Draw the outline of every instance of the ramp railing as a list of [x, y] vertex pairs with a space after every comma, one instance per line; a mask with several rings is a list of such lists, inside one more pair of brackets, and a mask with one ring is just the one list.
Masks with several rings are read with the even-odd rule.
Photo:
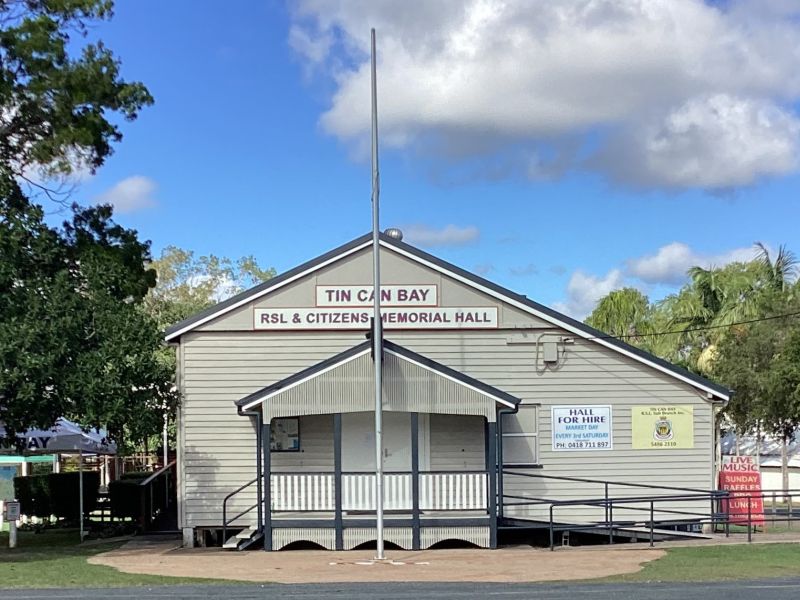
[[[549, 531], [551, 550], [555, 544], [555, 533], [567, 531], [587, 531], [608, 533], [608, 542], [612, 544], [622, 528], [633, 531], [637, 528], [647, 532], [652, 546], [656, 536], [665, 533], [664, 528], [675, 530], [681, 527], [709, 528], [716, 533], [721, 526], [726, 536], [745, 527], [748, 541], [752, 541], [753, 534], [759, 530], [774, 529], [784, 523], [787, 530], [795, 526], [800, 530], [800, 489], [751, 491], [747, 490], [706, 490], [659, 485], [544, 475], [504, 469], [503, 474], [537, 479], [597, 485], [603, 496], [567, 499], [519, 494], [502, 494], [501, 507], [528, 507], [534, 509], [527, 513], [541, 516]], [[656, 493], [615, 495], [615, 487], [627, 491], [648, 490]], [[592, 515], [587, 519], [575, 520], [575, 514]], [[527, 520], [525, 516], [514, 516], [515, 519]]]

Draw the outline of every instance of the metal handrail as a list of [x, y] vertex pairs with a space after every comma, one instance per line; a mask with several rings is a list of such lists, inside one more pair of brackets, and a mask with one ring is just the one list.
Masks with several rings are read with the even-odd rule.
[[[556, 530], [564, 530], [574, 528], [574, 525], [555, 525], [554, 510], [557, 506], [603, 506], [606, 510], [605, 522], [595, 523], [595, 526], [602, 525], [608, 529], [609, 543], [613, 544], [615, 527], [631, 526], [626, 523], [613, 520], [613, 509], [615, 505], [648, 502], [649, 506], [650, 518], [649, 524], [650, 546], [654, 544], [655, 517], [654, 519], [655, 503], [662, 502], [696, 501], [701, 499], [720, 500], [730, 496], [729, 492], [715, 490], [700, 494], [695, 494], [630, 498], [608, 498], [600, 499], [552, 501], [549, 508], [549, 531], [550, 551], [554, 550], [554, 535]], [[748, 511], [748, 533], [750, 542], [750, 526], [753, 522], [749, 509]], [[666, 509], [662, 512], [670, 512], [670, 514], [693, 514]], [[719, 522], [712, 513], [710, 517], [712, 524]], [[672, 520], [672, 526], [681, 522]], [[699, 522], [694, 519], [690, 522]], [[750, 501], [747, 508], [750, 509]]]
[[695, 488], [668, 486], [664, 486], [649, 484], [642, 484], [626, 482], [619, 482], [607, 480], [602, 480], [561, 476], [544, 475], [536, 473], [523, 473], [512, 470], [503, 469], [503, 475], [512, 475], [524, 477], [543, 479], [567, 481], [583, 483], [594, 483], [604, 485], [616, 485], [624, 487], [629, 487], [649, 489], [659, 489], [675, 491], [680, 491], [705, 493], [709, 490]]
[[[176, 460], [172, 460], [160, 469], [154, 472], [137, 484], [139, 497], [139, 524], [143, 532], [146, 531], [155, 519], [156, 514], [160, 513], [168, 508], [170, 504], [170, 474], [176, 467]], [[159, 506], [160, 500], [156, 500], [154, 493], [154, 482], [163, 477], [164, 483], [164, 488], [163, 507]]]
[[[688, 494], [682, 495], [576, 500], [551, 500], [549, 508], [549, 521], [550, 549], [554, 550], [554, 532], [564, 530], [586, 530], [601, 527], [608, 529], [609, 543], [614, 544], [614, 527], [628, 527], [637, 521], [620, 521], [613, 518], [613, 506], [647, 503], [648, 507], [623, 506], [627, 511], [649, 511], [649, 530], [650, 546], [654, 545], [654, 532], [657, 522], [674, 526], [685, 524], [694, 524], [709, 523], [713, 526], [721, 524], [725, 526], [725, 535], [730, 536], [730, 524], [746, 524], [748, 540], [751, 543], [754, 530], [754, 516], [760, 516], [757, 522], [792, 522], [798, 520], [791, 511], [787, 513], [785, 518], [776, 518], [776, 513], [769, 515], [763, 507], [759, 513], [753, 514], [753, 499], [763, 500], [770, 496], [773, 492], [716, 490], [712, 490], [702, 494]], [[655, 521], [655, 504], [661, 502], [685, 502], [701, 500], [705, 498], [711, 499], [712, 509], [707, 518], [685, 520], [673, 519]], [[594, 506], [605, 506], [607, 518], [589, 525], [559, 524], [555, 522], [554, 512], [556, 507], [577, 505]], [[747, 498], [747, 519], [745, 523], [743, 515], [737, 513], [732, 515], [728, 510], [715, 509], [715, 504], [738, 499]], [[672, 509], [660, 508], [659, 512], [677, 515], [695, 515], [699, 513]], [[786, 496], [792, 497], [798, 490], [780, 490]], [[530, 504], [540, 504], [539, 500]]]
[[258, 481], [259, 477], [256, 477], [244, 484], [226, 496], [223, 501], [223, 536], [222, 534], [223, 544], [227, 539], [227, 531], [228, 525], [245, 514], [249, 512], [254, 508], [258, 506], [260, 499], [248, 509], [229, 520], [227, 518], [227, 504], [230, 499], [242, 491]]
[[139, 482], [138, 486], [144, 486], [150, 484], [152, 481], [168, 472], [176, 465], [176, 461], [172, 460], [166, 465], [160, 469], [156, 471], [149, 476], [143, 480]]

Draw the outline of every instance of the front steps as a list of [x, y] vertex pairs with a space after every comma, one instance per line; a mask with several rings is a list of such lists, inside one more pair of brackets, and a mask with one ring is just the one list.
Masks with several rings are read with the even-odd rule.
[[242, 530], [229, 538], [223, 544], [223, 548], [229, 550], [235, 550], [240, 551], [245, 549], [262, 539], [263, 535], [254, 525], [250, 527]]

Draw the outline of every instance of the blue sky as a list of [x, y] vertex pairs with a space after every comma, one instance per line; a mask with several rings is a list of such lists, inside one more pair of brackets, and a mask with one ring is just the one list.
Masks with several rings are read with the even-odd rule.
[[[152, 241], [155, 255], [168, 245], [230, 257], [254, 254], [262, 265], [284, 270], [370, 230], [370, 170], [364, 153], [369, 97], [363, 93], [369, 25], [378, 27], [381, 121], [382, 227], [401, 226], [416, 245], [539, 301], [583, 317], [603, 291], [632, 284], [657, 299], [677, 288], [688, 263], [717, 264], [745, 256], [755, 240], [800, 251], [798, 220], [799, 46], [798, 12], [779, 0], [765, 2], [757, 20], [735, 1], [712, 7], [697, 0], [646, 1], [643, 16], [632, 0], [588, 1], [579, 15], [569, 3], [513, 3], [503, 11], [490, 2], [421, 4], [414, 9], [408, 3], [251, 0], [227, 4], [181, 0], [120, 0], [114, 19], [93, 29], [122, 59], [124, 77], [145, 82], [157, 101], [136, 122], [123, 124], [124, 140], [96, 176], [82, 182], [75, 198], [85, 203], [106, 199], [118, 204], [118, 220]], [[668, 19], [675, 36], [666, 35], [658, 19]], [[559, 20], [543, 13], [560, 9]]]

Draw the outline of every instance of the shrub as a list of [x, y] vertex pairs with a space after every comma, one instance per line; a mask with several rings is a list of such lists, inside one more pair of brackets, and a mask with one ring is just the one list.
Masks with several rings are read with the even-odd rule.
[[108, 486], [108, 492], [111, 505], [111, 513], [113, 518], [122, 518], [129, 517], [135, 520], [140, 518], [141, 509], [140, 488], [139, 483], [145, 478], [139, 478], [129, 477], [110, 482]]
[[[46, 519], [52, 516], [72, 520], [78, 520], [79, 508], [79, 484], [80, 473], [76, 472], [68, 473], [54, 473], [14, 478], [15, 495], [21, 504], [21, 512], [28, 516], [33, 516]], [[100, 480], [99, 473], [88, 471], [83, 473], [83, 489], [84, 517], [96, 508]]]
[[134, 471], [132, 472], [123, 473], [119, 478], [125, 480], [132, 479], [143, 480], [154, 473], [150, 471]]

